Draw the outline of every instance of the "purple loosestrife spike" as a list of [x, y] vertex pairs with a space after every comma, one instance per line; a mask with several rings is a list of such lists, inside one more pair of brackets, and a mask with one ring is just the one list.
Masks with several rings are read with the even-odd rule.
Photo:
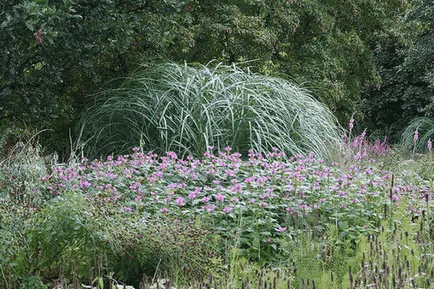
[[352, 117], [349, 122], [349, 130], [351, 131], [353, 129], [354, 125], [354, 120]]
[[431, 138], [429, 138], [427, 146], [428, 147], [428, 151], [431, 151], [432, 147], [432, 143]]
[[418, 129], [416, 129], [414, 133], [414, 143], [416, 143], [419, 137]]

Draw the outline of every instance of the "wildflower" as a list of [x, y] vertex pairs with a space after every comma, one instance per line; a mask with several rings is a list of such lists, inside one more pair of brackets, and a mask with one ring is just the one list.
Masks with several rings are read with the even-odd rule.
[[354, 125], [354, 120], [352, 117], [349, 122], [349, 130], [351, 131], [353, 129]]
[[214, 212], [215, 208], [215, 205], [213, 204], [208, 205], [210, 206], [205, 206], [206, 210], [209, 212]]
[[428, 151], [431, 151], [432, 147], [432, 143], [431, 138], [429, 138], [427, 146], [428, 147]]
[[182, 197], [178, 197], [176, 200], [176, 204], [179, 206], [184, 206], [185, 205], [184, 202], [184, 198]]
[[309, 159], [312, 159], [310, 160], [314, 159], [314, 152], [310, 152], [309, 155]]
[[225, 198], [225, 196], [219, 193], [220, 194], [215, 195], [215, 198], [218, 200], [216, 201], [222, 202]]
[[267, 203], [262, 201], [258, 204], [259, 207], [263, 207], [267, 206]]
[[367, 157], [367, 151], [366, 146], [363, 150], [362, 157], [365, 158]]
[[124, 206], [125, 211], [130, 212], [132, 212], [132, 208], [130, 207], [125, 206], [125, 208]]
[[287, 229], [287, 227], [279, 227], [278, 231], [281, 233], [285, 232]]
[[90, 184], [89, 182], [85, 180], [86, 181], [81, 181], [80, 184], [81, 189], [82, 188], [86, 188], [91, 186], [91, 182]]
[[286, 211], [292, 215], [296, 214], [296, 211], [292, 208], [286, 208]]
[[225, 207], [224, 207], [222, 211], [226, 213], [227, 213], [231, 212], [232, 208], [227, 206]]
[[197, 198], [196, 197], [196, 193], [194, 192], [191, 193], [187, 196], [191, 199]]
[[416, 131], [414, 133], [414, 143], [416, 143], [419, 137], [418, 129], [416, 129]]
[[159, 210], [163, 213], [167, 213], [169, 210], [165, 207], [164, 207]]

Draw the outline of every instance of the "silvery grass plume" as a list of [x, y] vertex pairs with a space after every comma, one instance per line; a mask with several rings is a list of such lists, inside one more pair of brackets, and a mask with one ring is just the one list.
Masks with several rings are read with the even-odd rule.
[[413, 119], [403, 132], [401, 138], [401, 144], [402, 148], [408, 151], [425, 152], [431, 149], [432, 145], [431, 140], [434, 139], [434, 119], [426, 117], [420, 117]]
[[342, 146], [342, 131], [331, 111], [323, 104], [314, 99], [307, 91], [283, 79], [265, 76], [242, 70], [235, 66], [216, 65], [198, 66], [179, 65], [174, 63], [144, 65], [129, 77], [124, 79], [120, 88], [105, 90], [93, 96], [94, 100], [83, 113], [80, 124], [80, 138], [85, 147], [85, 151], [94, 156], [122, 153], [140, 144], [143, 150], [157, 152], [174, 151], [181, 155], [201, 156], [210, 145], [221, 151], [227, 145], [244, 155], [252, 148], [259, 152], [269, 151], [274, 146], [288, 155], [305, 154], [312, 151], [318, 156], [326, 158], [331, 154], [332, 150]]

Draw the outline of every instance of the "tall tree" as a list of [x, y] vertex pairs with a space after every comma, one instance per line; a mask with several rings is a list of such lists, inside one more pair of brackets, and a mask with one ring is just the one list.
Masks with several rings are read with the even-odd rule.
[[212, 1], [202, 0], [192, 4], [193, 27], [195, 44], [188, 52], [178, 58], [184, 57], [190, 61], [206, 62], [214, 58], [227, 63], [257, 60], [245, 64], [259, 71], [283, 73], [314, 91], [315, 95], [330, 106], [343, 122], [353, 113], [360, 98], [360, 86], [365, 83], [376, 83], [378, 79], [370, 46], [377, 38], [381, 36], [391, 22], [395, 20], [406, 7], [405, 2], [393, 1], [327, 1], [309, 0], [287, 1], [264, 0]]
[[158, 59], [206, 63], [214, 59], [225, 63], [244, 62], [244, 67], [263, 73], [284, 75], [312, 90], [316, 96], [333, 110], [342, 122], [346, 121], [358, 107], [362, 83], [375, 83], [378, 79], [375, 65], [370, 47], [406, 7], [405, 1], [387, 0], [380, 1], [374, 0], [325, 1], [315, 0], [165, 0], [5, 0], [0, 5], [0, 62], [0, 123], [22, 123], [39, 128], [56, 128], [56, 135], [67, 137], [67, 130], [91, 94], [113, 78], [124, 76], [137, 67], [140, 62]]
[[[100, 1], [86, 0], [7, 0], [0, 4], [0, 83], [0, 122], [8, 124], [12, 123], [39, 128], [55, 128], [53, 135], [68, 138], [68, 128], [86, 100], [85, 96], [97, 90], [101, 85], [114, 77], [126, 75], [141, 57], [164, 55], [165, 48], [169, 46], [166, 42], [185, 34], [183, 29], [176, 29], [177, 25], [185, 21], [180, 15], [178, 2], [169, 3], [157, 1], [107, 0]], [[177, 46], [181, 47], [187, 40], [177, 41]]]
[[399, 140], [401, 131], [406, 127], [413, 118], [423, 116], [433, 116], [434, 78], [434, 7], [430, 1], [420, 0], [410, 1], [411, 6], [407, 13], [397, 22], [390, 26], [386, 37], [374, 45], [374, 53], [376, 62], [382, 81], [378, 86], [367, 87], [363, 95], [364, 99], [363, 110], [365, 117], [364, 124], [372, 130], [376, 130], [378, 134], [388, 135], [391, 141]]

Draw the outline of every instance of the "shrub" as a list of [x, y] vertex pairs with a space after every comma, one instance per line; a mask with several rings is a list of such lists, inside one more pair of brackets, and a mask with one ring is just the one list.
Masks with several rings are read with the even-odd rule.
[[184, 282], [204, 272], [209, 264], [209, 260], [215, 253], [211, 235], [192, 221], [165, 217], [126, 215], [112, 204], [87, 197], [81, 194], [67, 192], [46, 202], [43, 207], [31, 208], [16, 206], [10, 214], [3, 206], [0, 211], [0, 275], [0, 288], [17, 288], [17, 284], [27, 288], [38, 285], [41, 289], [45, 283], [53, 282], [65, 288], [80, 288], [79, 283], [93, 283], [101, 279], [101, 282], [114, 284], [118, 282], [134, 285], [138, 288], [140, 280], [146, 276], [165, 275], [172, 277], [184, 273], [182, 278], [178, 276], [177, 281]]
[[195, 67], [173, 64], [161, 64], [143, 68], [124, 80], [123, 85], [119, 88], [106, 90], [94, 96], [96, 100], [87, 109], [81, 119], [81, 136], [87, 152], [94, 156], [123, 153], [132, 147], [141, 144], [144, 150], [159, 152], [174, 151], [183, 155], [201, 156], [210, 145], [220, 150], [229, 145], [244, 155], [251, 147], [259, 152], [269, 151], [272, 147], [276, 147], [290, 155], [302, 154], [313, 151], [319, 156], [326, 157], [332, 148], [336, 148], [342, 143], [340, 129], [330, 110], [310, 96], [308, 92], [282, 79], [267, 77], [241, 70], [235, 66], [212, 65]]

